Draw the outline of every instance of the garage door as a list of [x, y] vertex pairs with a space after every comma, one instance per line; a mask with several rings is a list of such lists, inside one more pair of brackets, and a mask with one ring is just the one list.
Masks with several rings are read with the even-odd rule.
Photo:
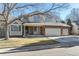
[[57, 36], [61, 35], [61, 31], [60, 28], [45, 28], [45, 35], [48, 36]]

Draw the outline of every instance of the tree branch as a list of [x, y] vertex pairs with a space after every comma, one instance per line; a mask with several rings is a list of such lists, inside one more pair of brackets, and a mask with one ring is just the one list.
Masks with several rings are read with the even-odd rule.
[[14, 8], [16, 9], [27, 8], [25, 7], [31, 6], [32, 6], [32, 7], [37, 5], [31, 4], [26, 5], [28, 4], [18, 7]]

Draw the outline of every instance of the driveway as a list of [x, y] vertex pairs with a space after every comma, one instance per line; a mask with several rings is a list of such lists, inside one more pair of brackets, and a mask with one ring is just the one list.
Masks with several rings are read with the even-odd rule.
[[25, 47], [26, 46], [22, 47], [24, 46], [20, 47], [14, 48], [0, 49], [0, 55], [5, 56], [3, 55], [8, 56], [79, 56], [79, 36], [63, 36], [59, 37], [47, 37], [50, 39], [56, 38], [54, 39], [60, 42], [59, 44], [50, 45], [46, 45], [42, 46], [44, 45], [40, 46], [37, 46]]
[[63, 42], [70, 42], [75, 41], [73, 42], [77, 41], [75, 42], [79, 41], [79, 36], [75, 35], [71, 35], [73, 36], [65, 36], [53, 37], [48, 37], [49, 39], [53, 39], [57, 41], [62, 43]]

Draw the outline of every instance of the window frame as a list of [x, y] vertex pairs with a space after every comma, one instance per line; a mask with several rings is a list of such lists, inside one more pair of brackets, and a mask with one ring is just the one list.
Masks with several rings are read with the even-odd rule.
[[[15, 32], [23, 30], [21, 28], [23, 27], [19, 24], [11, 24], [11, 31]], [[17, 26], [17, 30], [16, 31], [13, 27], [12, 29], [12, 26], [16, 26], [15, 29]]]
[[43, 18], [39, 15], [35, 15], [30, 17], [29, 18], [29, 22], [32, 23], [40, 23], [41, 22], [41, 18]]

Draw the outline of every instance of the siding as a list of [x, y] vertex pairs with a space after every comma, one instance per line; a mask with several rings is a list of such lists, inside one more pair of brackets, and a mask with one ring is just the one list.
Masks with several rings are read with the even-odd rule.
[[65, 29], [64, 27], [63, 32], [62, 36], [63, 35], [69, 35], [68, 29], [67, 28]]

